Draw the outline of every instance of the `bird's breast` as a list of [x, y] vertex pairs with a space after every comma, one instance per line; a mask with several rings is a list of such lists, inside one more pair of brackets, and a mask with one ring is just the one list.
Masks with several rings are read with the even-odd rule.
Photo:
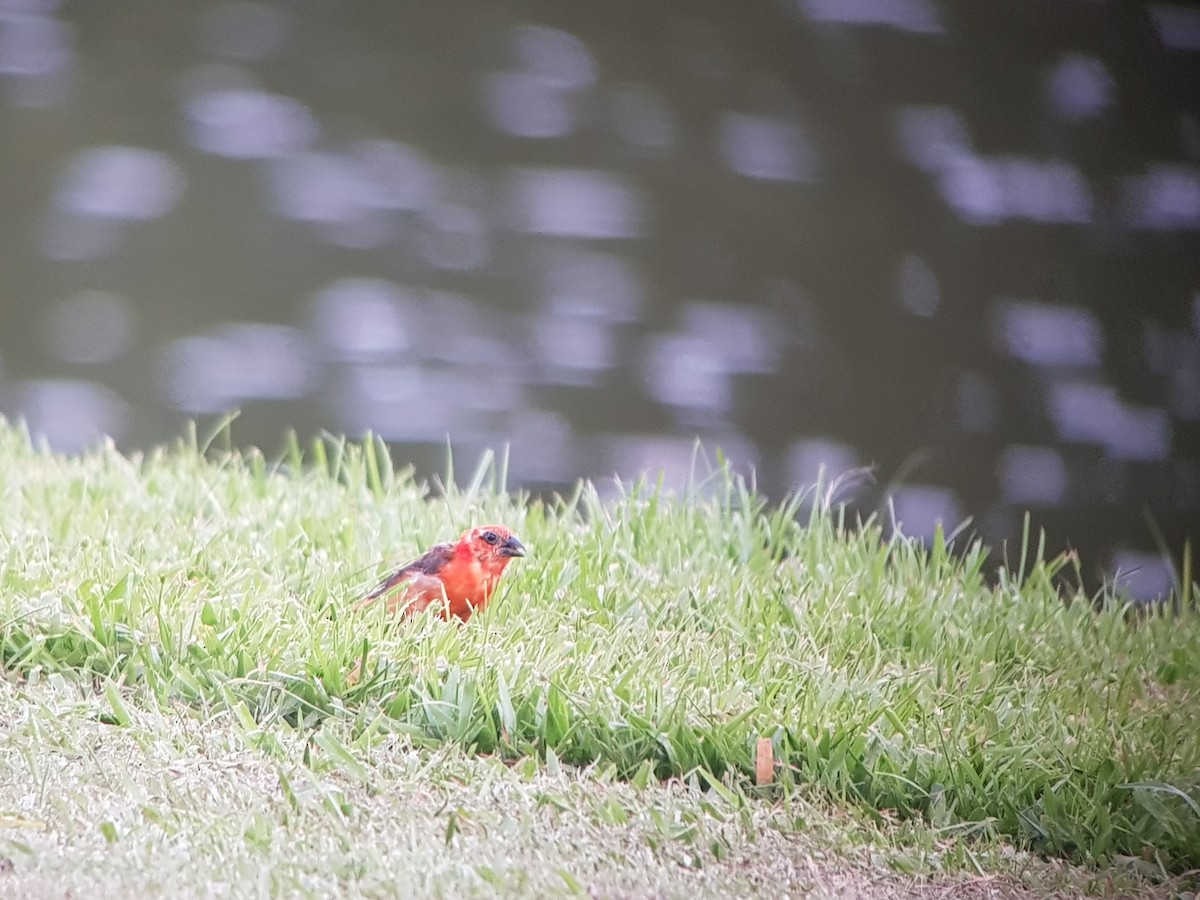
[[456, 560], [443, 574], [443, 583], [450, 614], [464, 620], [470, 616], [473, 611], [483, 607], [489, 599], [495, 584], [495, 577], [482, 567], [477, 560], [464, 561]]

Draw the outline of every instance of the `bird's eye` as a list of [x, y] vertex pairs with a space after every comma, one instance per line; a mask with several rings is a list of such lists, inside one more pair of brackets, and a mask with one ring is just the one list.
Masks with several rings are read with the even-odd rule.
[[482, 533], [482, 538], [488, 545], [496, 545], [499, 541], [498, 535], [494, 532], [489, 530]]

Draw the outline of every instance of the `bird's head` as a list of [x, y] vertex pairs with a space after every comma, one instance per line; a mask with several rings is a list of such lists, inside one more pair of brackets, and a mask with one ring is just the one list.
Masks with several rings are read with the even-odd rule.
[[501, 571], [513, 557], [525, 557], [526, 550], [523, 544], [508, 528], [498, 525], [485, 525], [471, 529], [463, 535], [462, 542], [468, 546], [473, 554], [481, 563], [496, 571]]

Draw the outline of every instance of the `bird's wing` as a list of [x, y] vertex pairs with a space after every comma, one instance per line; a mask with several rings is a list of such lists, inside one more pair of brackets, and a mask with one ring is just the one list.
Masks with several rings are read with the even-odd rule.
[[442, 581], [436, 576], [449, 561], [453, 555], [454, 545], [450, 543], [440, 543], [430, 548], [426, 553], [391, 573], [378, 584], [356, 607], [360, 608], [369, 605], [379, 598], [402, 586], [407, 586], [405, 592], [406, 596], [415, 598], [429, 596], [421, 608], [428, 605], [442, 589]]

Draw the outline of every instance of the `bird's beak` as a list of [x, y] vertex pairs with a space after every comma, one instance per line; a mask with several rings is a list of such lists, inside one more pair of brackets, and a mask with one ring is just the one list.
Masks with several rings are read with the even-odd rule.
[[522, 557], [526, 556], [526, 549], [519, 539], [515, 536], [510, 536], [500, 548], [500, 555], [507, 557]]

